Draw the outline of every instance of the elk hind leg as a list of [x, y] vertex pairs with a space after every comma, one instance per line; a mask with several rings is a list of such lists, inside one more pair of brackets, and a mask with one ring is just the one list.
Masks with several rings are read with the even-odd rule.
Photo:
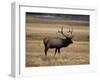
[[44, 52], [45, 50], [45, 56], [47, 56], [47, 54], [48, 48], [45, 48]]
[[57, 47], [55, 50], [55, 56], [57, 52]]

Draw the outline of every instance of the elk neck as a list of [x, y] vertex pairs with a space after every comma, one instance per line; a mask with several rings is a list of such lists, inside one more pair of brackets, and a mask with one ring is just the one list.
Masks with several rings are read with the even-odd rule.
[[64, 39], [63, 40], [63, 46], [66, 47], [71, 44], [73, 43], [72, 39], [68, 37]]

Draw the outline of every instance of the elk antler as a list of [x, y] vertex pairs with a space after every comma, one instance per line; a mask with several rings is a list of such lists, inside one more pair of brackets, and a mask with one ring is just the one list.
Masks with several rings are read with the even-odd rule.
[[60, 32], [58, 29], [58, 33], [61, 33], [64, 37], [68, 37], [63, 33], [63, 27], [62, 27]]
[[70, 36], [69, 37], [73, 38], [73, 27], [71, 30], [70, 27], [68, 33], [70, 33]]

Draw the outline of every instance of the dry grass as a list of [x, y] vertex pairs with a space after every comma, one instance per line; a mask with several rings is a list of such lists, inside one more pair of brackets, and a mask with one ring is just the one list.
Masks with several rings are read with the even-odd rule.
[[[62, 21], [61, 23], [60, 20], [57, 24], [57, 22], [53, 23], [47, 22], [49, 23], [40, 22], [36, 21], [33, 23], [27, 23], [26, 26], [26, 67], [43, 66], [51, 66], [68, 65], [76, 65], [83, 64], [87, 64], [91, 63], [89, 61], [89, 25], [86, 25], [88, 23], [80, 22], [76, 24], [75, 22], [69, 24], [65, 22], [63, 24], [65, 34], [67, 32], [69, 27], [73, 27], [74, 31], [73, 30], [74, 37], [73, 42], [74, 40], [74, 43], [65, 48], [62, 48], [61, 50], [61, 54], [59, 57], [58, 53], [55, 57], [54, 54], [54, 49], [49, 49], [47, 57], [45, 57], [44, 50], [44, 48], [43, 41], [42, 41], [44, 37], [62, 37], [62, 35], [56, 32], [61, 28]], [[85, 25], [83, 25], [84, 23]]]
[[28, 52], [26, 55], [27, 59], [26, 57], [26, 66], [29, 66], [27, 67], [32, 66], [50, 66], [65, 65], [70, 65], [85, 64], [89, 64], [89, 46], [86, 46], [90, 43], [86, 42], [81, 42], [83, 41], [79, 42], [74, 42], [73, 44], [66, 48], [62, 48], [61, 50], [61, 54], [59, 57], [58, 53], [55, 57], [54, 54], [54, 49], [49, 49], [48, 54], [48, 55], [49, 56], [45, 57], [44, 53], [43, 49], [44, 50], [42, 42], [43, 41], [35, 40], [32, 42], [33, 41], [26, 42], [29, 44], [26, 46], [31, 48], [27, 48], [27, 52]]

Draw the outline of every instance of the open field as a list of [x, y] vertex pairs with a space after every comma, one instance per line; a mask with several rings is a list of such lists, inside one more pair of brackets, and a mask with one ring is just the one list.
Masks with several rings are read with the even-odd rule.
[[[89, 24], [88, 22], [76, 21], [60, 21], [62, 22], [58, 21], [60, 20], [52, 22], [38, 21], [38, 19], [35, 20], [31, 22], [27, 22], [26, 25], [26, 67], [44, 66], [51, 66], [68, 65], [76, 65], [83, 64], [87, 64], [91, 63], [89, 61], [90, 56], [89, 58]], [[60, 34], [56, 32], [61, 29], [62, 25], [64, 29], [64, 33], [67, 34], [68, 29], [73, 27], [73, 36], [74, 34], [73, 40], [73, 44], [69, 45], [68, 47], [64, 48], [61, 49], [61, 55], [56, 54], [56, 56], [54, 56], [54, 51], [56, 50], [52, 49], [49, 49], [47, 57], [45, 57], [44, 51], [43, 38], [48, 37], [60, 37], [65, 38]]]

